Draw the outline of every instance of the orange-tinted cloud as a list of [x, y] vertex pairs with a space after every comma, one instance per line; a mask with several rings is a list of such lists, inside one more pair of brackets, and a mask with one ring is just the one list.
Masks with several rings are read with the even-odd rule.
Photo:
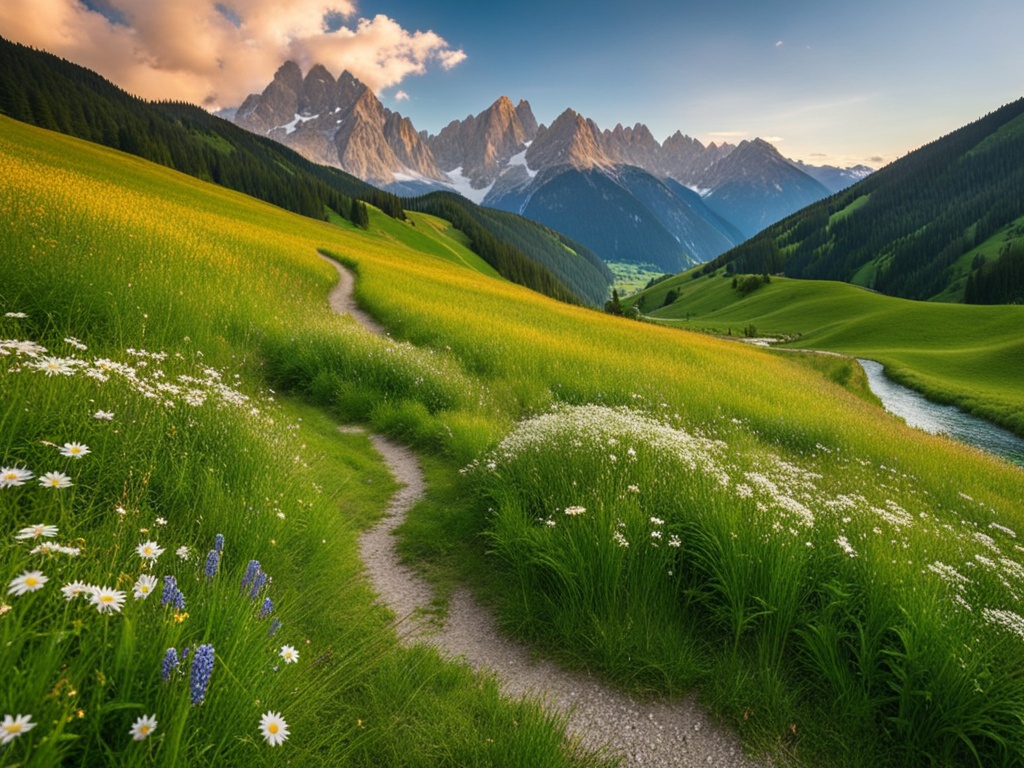
[[[336, 75], [346, 68], [376, 91], [396, 85], [411, 74], [422, 74], [433, 64], [448, 70], [466, 58], [432, 30], [409, 32], [387, 16], [356, 20], [356, 6], [352, 0], [96, 0], [89, 7], [77, 0], [4, 0], [0, 5], [0, 31], [9, 39], [48, 51], [95, 70], [121, 87], [144, 98], [184, 100], [214, 108], [239, 104], [250, 92], [262, 91], [284, 59], [293, 58], [304, 68], [320, 62]], [[326, 21], [329, 17], [341, 20], [334, 31], [328, 31]]]

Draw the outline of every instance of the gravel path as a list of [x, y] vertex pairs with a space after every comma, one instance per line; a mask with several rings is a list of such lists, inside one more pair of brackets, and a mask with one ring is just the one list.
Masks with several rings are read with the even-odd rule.
[[[528, 696], [540, 699], [559, 712], [568, 714], [568, 731], [589, 748], [621, 756], [625, 765], [736, 768], [759, 765], [745, 756], [736, 736], [715, 723], [692, 698], [669, 702], [638, 700], [605, 686], [590, 674], [567, 671], [550, 662], [532, 658], [528, 648], [500, 634], [490, 613], [479, 605], [466, 589], [453, 593], [442, 627], [438, 625], [430, 611], [433, 592], [428, 584], [400, 562], [393, 545], [393, 531], [422, 496], [425, 485], [417, 458], [410, 450], [382, 436], [369, 436], [400, 486], [380, 523], [364, 533], [360, 540], [361, 555], [379, 599], [397, 616], [396, 629], [406, 643], [428, 643], [450, 658], [461, 658], [473, 668], [496, 676], [505, 694], [512, 697]], [[340, 280], [329, 296], [332, 309], [350, 314], [374, 333], [383, 334], [384, 329], [355, 307], [351, 297], [353, 279], [348, 270], [328, 259], [338, 269]]]

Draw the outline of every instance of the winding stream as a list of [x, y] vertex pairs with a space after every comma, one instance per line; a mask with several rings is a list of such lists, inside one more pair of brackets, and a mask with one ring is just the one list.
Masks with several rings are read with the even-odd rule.
[[934, 403], [915, 391], [896, 383], [885, 376], [882, 365], [875, 361], [857, 358], [868, 378], [870, 389], [882, 402], [885, 409], [905, 420], [907, 424], [933, 434], [944, 433], [950, 437], [975, 446], [1024, 467], [1024, 439], [992, 423], [963, 411], [954, 406]]

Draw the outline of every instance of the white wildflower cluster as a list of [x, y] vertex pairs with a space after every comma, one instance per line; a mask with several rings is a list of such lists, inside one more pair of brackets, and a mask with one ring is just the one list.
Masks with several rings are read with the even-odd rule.
[[695, 436], [628, 408], [585, 405], [558, 407], [549, 412], [523, 422], [499, 444], [487, 460], [498, 466], [522, 456], [565, 442], [577, 447], [627, 444], [626, 455], [632, 459], [636, 457], [636, 446], [647, 446], [672, 457], [688, 469], [713, 474], [722, 471], [721, 460], [726, 443]]
[[[259, 409], [250, 405], [251, 398], [225, 382], [223, 374], [214, 368], [200, 364], [197, 372], [180, 374], [171, 377], [159, 366], [169, 358], [168, 353], [129, 348], [124, 353], [132, 362], [122, 362], [100, 357], [89, 360], [83, 358], [50, 356], [47, 349], [32, 341], [16, 340], [0, 341], [0, 354], [28, 358], [26, 362], [18, 360], [8, 369], [12, 372], [28, 371], [41, 372], [49, 376], [84, 376], [102, 384], [113, 378], [119, 379], [144, 397], [171, 408], [181, 404], [197, 408], [209, 402], [217, 405], [251, 409], [252, 415], [259, 415]], [[93, 415], [97, 420], [113, 420], [114, 413], [100, 410]], [[87, 347], [69, 336], [65, 341], [80, 351], [84, 351]]]
[[982, 615], [985, 620], [992, 625], [1011, 632], [1017, 635], [1020, 639], [1024, 640], [1024, 618], [1011, 610], [985, 608], [982, 611]]

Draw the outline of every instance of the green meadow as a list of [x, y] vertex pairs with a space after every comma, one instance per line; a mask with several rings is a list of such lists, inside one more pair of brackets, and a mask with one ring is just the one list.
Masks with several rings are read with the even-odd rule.
[[[772, 277], [771, 282], [742, 297], [732, 286], [732, 276], [715, 275], [694, 279], [688, 273], [630, 297], [624, 303], [631, 306], [641, 301], [645, 315], [661, 324], [725, 335], [742, 336], [745, 329], [753, 325], [758, 335], [791, 340], [784, 347], [800, 349], [822, 349], [883, 362], [888, 375], [938, 401], [952, 403], [1024, 435], [1024, 307], [1012, 305], [985, 306], [912, 301], [890, 297], [845, 283]], [[668, 291], [675, 291], [676, 300], [665, 306]]]
[[[0, 619], [0, 714], [32, 717], [0, 750], [3, 763], [50, 764], [601, 765], [565, 739], [560, 723], [530, 703], [503, 701], [495, 685], [423, 648], [401, 649], [361, 573], [355, 536], [379, 517], [393, 485], [363, 435], [340, 435], [335, 425], [354, 421], [408, 443], [423, 455], [431, 488], [404, 528], [401, 548], [441, 589], [466, 582], [495, 610], [505, 630], [569, 666], [591, 669], [625, 690], [672, 697], [693, 691], [739, 730], [750, 750], [793, 765], [1019, 765], [1024, 759], [1024, 548], [1024, 472], [967, 447], [908, 429], [865, 397], [861, 383], [759, 349], [565, 305], [490, 276], [441, 221], [417, 214], [401, 223], [373, 211], [369, 231], [306, 219], [112, 151], [0, 119], [2, 282], [0, 286], [0, 569], [6, 585]], [[376, 338], [326, 307], [335, 272], [317, 253], [328, 253], [357, 272], [357, 299], [391, 334]], [[147, 715], [157, 723], [145, 739], [132, 736]]]

